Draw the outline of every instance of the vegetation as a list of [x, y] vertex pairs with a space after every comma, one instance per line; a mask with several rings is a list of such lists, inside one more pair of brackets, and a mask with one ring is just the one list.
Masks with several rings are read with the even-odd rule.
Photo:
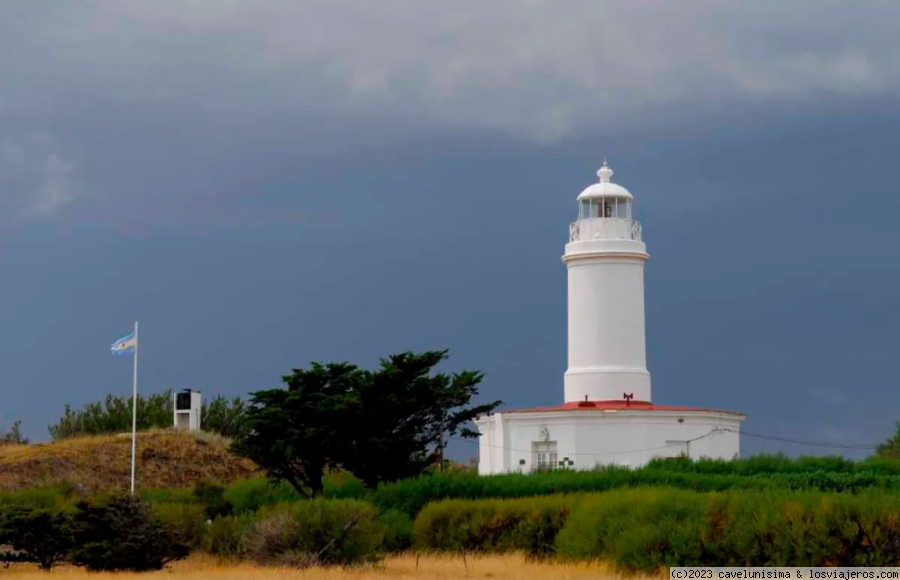
[[559, 495], [518, 500], [447, 500], [428, 505], [415, 520], [415, 544], [423, 550], [460, 552], [464, 553], [521, 551], [532, 557], [547, 557], [554, 554], [556, 537], [565, 524], [570, 512], [582, 499], [578, 496]]
[[40, 508], [16, 507], [0, 516], [0, 546], [8, 546], [7, 550], [0, 552], [0, 562], [11, 563], [35, 563], [43, 570], [49, 570], [55, 565], [66, 560], [74, 546], [71, 530], [71, 513]]
[[0, 435], [0, 445], [6, 444], [19, 445], [27, 445], [29, 441], [21, 432], [21, 420], [14, 420], [8, 431]]
[[694, 472], [690, 466], [682, 464], [680, 469], [670, 470], [662, 469], [660, 463], [646, 468], [634, 470], [612, 467], [589, 471], [558, 471], [528, 474], [511, 474], [482, 477], [472, 474], [434, 474], [383, 485], [372, 493], [371, 500], [382, 509], [396, 509], [413, 516], [431, 502], [451, 498], [471, 499], [478, 498], [518, 498], [547, 495], [597, 492], [646, 486], [656, 486], [708, 492], [737, 489], [756, 490], [780, 489], [793, 490], [812, 490], [854, 493], [870, 489], [900, 491], [900, 475], [883, 475], [873, 471], [836, 472], [814, 471], [763, 473], [744, 475]]
[[[47, 444], [0, 446], [0, 490], [20, 490], [35, 486], [46, 487], [67, 486], [70, 491], [88, 495], [101, 492], [112, 493], [127, 491], [129, 486], [131, 441], [129, 436], [108, 435], [70, 439]], [[207, 434], [164, 431], [152, 431], [139, 434], [138, 440], [138, 489], [167, 488], [190, 488], [199, 481], [227, 484], [256, 475], [259, 469], [251, 462], [235, 456], [228, 451], [227, 442], [220, 437]]]
[[574, 510], [556, 541], [558, 554], [564, 558], [598, 558], [617, 563], [627, 570], [655, 570], [662, 566], [896, 566], [900, 561], [900, 496], [871, 491], [860, 495], [786, 491], [702, 493], [668, 489], [621, 490], [589, 497]]
[[257, 515], [244, 540], [247, 554], [256, 562], [269, 565], [345, 565], [376, 561], [384, 539], [384, 527], [380, 521], [378, 512], [372, 505], [355, 500], [334, 500], [314, 499], [290, 504], [283, 504], [264, 509]]
[[63, 563], [96, 571], [154, 571], [198, 551], [259, 564], [300, 567], [372, 563], [405, 550], [471, 555], [519, 552], [530, 558], [575, 562], [598, 559], [615, 564], [622, 571], [656, 573], [660, 567], [678, 565], [785, 566], [898, 566], [900, 555], [900, 430], [867, 461], [851, 461], [841, 457], [789, 458], [778, 454], [737, 460], [658, 459], [641, 469], [609, 467], [587, 472], [564, 470], [479, 478], [471, 468], [442, 469], [444, 443], [450, 435], [475, 436], [466, 426], [474, 417], [493, 411], [499, 403], [473, 404], [483, 374], [469, 370], [451, 374], [433, 371], [448, 356], [446, 351], [394, 354], [369, 371], [348, 363], [310, 365], [282, 378], [286, 388], [253, 392], [249, 403], [217, 397], [203, 407], [203, 425], [214, 434], [153, 430], [171, 424], [172, 392], [139, 400], [138, 497], [123, 496], [130, 468], [130, 440], [131, 412], [130, 399], [111, 397], [76, 411], [67, 406], [63, 418], [50, 428], [54, 444], [26, 446], [17, 421], [0, 442], [0, 471], [0, 562], [48, 569]]
[[343, 468], [352, 473], [372, 489], [382, 482], [393, 481], [420, 474], [441, 457], [446, 437], [459, 433], [463, 437], [477, 436], [465, 426], [475, 417], [493, 411], [501, 402], [472, 406], [471, 401], [484, 375], [473, 371], [431, 374], [434, 367], [448, 356], [446, 351], [431, 351], [420, 354], [406, 353], [384, 358], [376, 371], [367, 371], [348, 363], [312, 364], [310, 370], [298, 369], [283, 378], [287, 388], [254, 392], [244, 418], [244, 433], [235, 440], [234, 451], [258, 463], [275, 481], [286, 481], [300, 494], [310, 497], [321, 495], [324, 490], [323, 480], [327, 469]]
[[[390, 556], [376, 569], [364, 570], [353, 568], [324, 568], [291, 570], [287, 568], [261, 567], [251, 562], [226, 559], [196, 553], [188, 559], [171, 564], [166, 570], [148, 573], [116, 573], [116, 580], [155, 580], [164, 578], [168, 580], [383, 580], [387, 578], [406, 578], [418, 580], [543, 580], [550, 578], [565, 578], [569, 580], [616, 580], [621, 577], [603, 563], [590, 562], [560, 564], [549, 562], [529, 562], [517, 554], [481, 556], [473, 555], [464, 559], [456, 555], [417, 555], [409, 554]], [[100, 576], [74, 568], [62, 568], [54, 570], [52, 577], [57, 580], [96, 580]], [[47, 580], [47, 575], [23, 565], [6, 571], [6, 575], [17, 580]]]
[[[132, 429], [132, 397], [108, 395], [104, 401], [90, 403], [77, 410], [66, 404], [62, 416], [57, 423], [49, 426], [50, 437], [55, 441], [91, 435], [130, 433]], [[236, 437], [240, 432], [245, 405], [244, 401], [238, 397], [229, 400], [219, 395], [208, 402], [204, 402], [201, 409], [201, 424], [206, 432], [219, 434], [228, 438]], [[173, 426], [174, 405], [173, 393], [171, 389], [162, 393], [152, 394], [145, 398], [139, 394], [137, 401], [137, 425], [139, 431], [169, 428]]]
[[121, 570], [144, 571], [161, 569], [166, 563], [188, 556], [189, 547], [179, 542], [168, 526], [154, 518], [149, 506], [135, 498], [121, 497], [102, 502], [78, 502], [73, 509], [51, 509], [16, 507], [0, 515], [0, 546], [5, 547], [0, 554], [0, 560], [9, 563], [33, 562], [46, 571], [63, 561], [92, 570], [116, 571]]
[[896, 430], [893, 436], [881, 444], [877, 446], [875, 454], [876, 457], [884, 459], [895, 460], [900, 459], [900, 422], [897, 422], [896, 426]]
[[70, 554], [73, 564], [94, 571], [116, 571], [120, 570], [145, 571], [162, 569], [167, 563], [187, 557], [190, 548], [178, 540], [168, 527], [154, 517], [150, 506], [136, 498], [128, 497], [116, 497], [107, 502], [79, 502], [72, 519], [73, 549]]

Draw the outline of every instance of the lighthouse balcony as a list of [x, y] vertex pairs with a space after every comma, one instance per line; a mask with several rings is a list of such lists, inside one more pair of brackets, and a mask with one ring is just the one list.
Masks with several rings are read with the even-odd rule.
[[627, 218], [586, 218], [570, 224], [569, 233], [569, 242], [608, 239], [642, 241], [640, 222]]

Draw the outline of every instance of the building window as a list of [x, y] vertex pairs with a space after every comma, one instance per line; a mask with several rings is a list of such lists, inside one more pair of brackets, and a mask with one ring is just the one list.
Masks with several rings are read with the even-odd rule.
[[557, 442], [533, 442], [533, 468], [537, 470], [546, 470], [555, 468], [559, 466], [557, 448]]

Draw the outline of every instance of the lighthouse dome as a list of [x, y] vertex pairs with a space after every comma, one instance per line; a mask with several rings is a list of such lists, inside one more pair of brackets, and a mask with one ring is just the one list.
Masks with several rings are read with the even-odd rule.
[[613, 171], [604, 160], [603, 165], [597, 173], [600, 181], [589, 186], [578, 196], [577, 200], [582, 200], [598, 198], [608, 198], [633, 199], [632, 194], [625, 188], [610, 181]]

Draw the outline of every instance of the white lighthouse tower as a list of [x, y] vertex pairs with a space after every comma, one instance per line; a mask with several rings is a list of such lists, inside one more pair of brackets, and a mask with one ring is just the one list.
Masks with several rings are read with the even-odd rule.
[[640, 222], [633, 219], [633, 197], [627, 189], [611, 182], [612, 170], [605, 162], [597, 174], [600, 182], [589, 186], [578, 197], [578, 220], [570, 225], [569, 238], [563, 259], [568, 271], [568, 369], [565, 374], [565, 402], [623, 399], [626, 395], [636, 401], [651, 401], [651, 380], [646, 365], [643, 267], [649, 257], [642, 239]]
[[478, 472], [483, 475], [546, 469], [587, 469], [609, 464], [639, 467], [655, 457], [685, 455], [692, 457], [731, 458], [739, 455], [741, 413], [704, 408], [656, 404], [651, 401], [651, 382], [646, 359], [644, 292], [644, 268], [648, 258], [640, 224], [635, 218], [633, 196], [626, 188], [611, 182], [613, 171], [605, 161], [597, 174], [599, 180], [578, 194], [578, 219], [571, 225], [563, 259], [568, 275], [568, 367], [564, 377], [564, 404], [557, 406], [506, 411], [478, 418], [475, 422], [480, 432]]

